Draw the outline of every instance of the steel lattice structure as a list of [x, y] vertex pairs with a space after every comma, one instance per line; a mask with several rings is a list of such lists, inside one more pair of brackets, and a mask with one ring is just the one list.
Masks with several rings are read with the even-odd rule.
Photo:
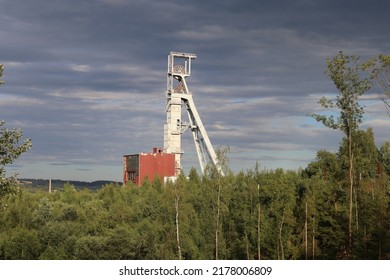
[[[186, 79], [191, 73], [191, 61], [196, 58], [196, 54], [176, 52], [171, 52], [168, 56], [167, 87], [167, 107], [166, 105], [167, 120], [164, 126], [164, 148], [165, 152], [175, 154], [175, 173], [177, 177], [181, 171], [181, 157], [183, 153], [181, 147], [181, 136], [187, 129], [191, 130], [202, 172], [204, 172], [207, 164], [210, 160], [218, 169], [222, 174], [222, 171], [218, 163], [216, 154], [212, 146], [204, 126], [197, 110], [190, 91], [189, 91]], [[182, 122], [182, 106], [186, 108], [189, 122]]]

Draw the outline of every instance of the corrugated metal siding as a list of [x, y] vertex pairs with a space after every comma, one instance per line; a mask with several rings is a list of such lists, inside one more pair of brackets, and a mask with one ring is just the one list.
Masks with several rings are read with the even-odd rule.
[[140, 184], [142, 181], [147, 176], [151, 182], [157, 175], [162, 179], [167, 176], [175, 176], [175, 154], [155, 153], [149, 154], [140, 154]]
[[145, 153], [130, 155], [125, 155], [123, 160], [124, 168], [123, 180], [124, 184], [128, 181], [133, 181], [136, 185], [140, 186], [144, 178], [148, 177], [151, 182], [157, 175], [163, 180], [164, 177], [168, 177], [175, 176], [175, 154], [170, 154], [158, 152], [159, 153]]

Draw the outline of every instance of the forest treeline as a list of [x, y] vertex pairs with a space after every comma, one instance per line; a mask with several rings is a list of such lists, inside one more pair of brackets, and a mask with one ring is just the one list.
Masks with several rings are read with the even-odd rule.
[[222, 176], [211, 166], [204, 176], [199, 176], [194, 168], [187, 176], [180, 176], [176, 182], [163, 183], [158, 178], [151, 182], [145, 180], [141, 186], [108, 184], [97, 191], [75, 189], [71, 184], [65, 184], [62, 190], [50, 193], [41, 190], [33, 192], [23, 188], [16, 188], [13, 193], [2, 198], [0, 204], [0, 259], [258, 259], [390, 259], [390, 142], [386, 142], [380, 148], [376, 148], [372, 129], [355, 134], [355, 160], [353, 206], [353, 240], [352, 255], [348, 255], [348, 213], [349, 203], [348, 162], [346, 140], [342, 142], [338, 152], [318, 151], [316, 159], [304, 169], [288, 171], [282, 169], [264, 170], [259, 163], [251, 169], [234, 174], [228, 170], [228, 164], [224, 163], [227, 176]]
[[80, 189], [87, 188], [91, 190], [99, 190], [102, 186], [107, 185], [112, 183], [116, 184], [120, 182], [105, 180], [92, 181], [90, 182], [73, 180], [69, 180], [53, 179], [49, 181], [48, 179], [34, 179], [22, 178], [18, 178], [18, 185], [32, 189], [38, 189], [47, 190], [50, 183], [53, 190], [58, 189], [62, 189], [65, 183], [73, 185], [76, 189]]

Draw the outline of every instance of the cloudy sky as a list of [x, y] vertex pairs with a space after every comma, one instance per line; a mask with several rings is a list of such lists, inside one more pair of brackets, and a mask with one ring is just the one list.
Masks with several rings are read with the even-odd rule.
[[[25, 136], [32, 139], [33, 148], [16, 161], [8, 173], [18, 172], [21, 178], [51, 178], [85, 180], [89, 181], [104, 179], [120, 181], [122, 176], [122, 155], [150, 151], [152, 147], [163, 145], [163, 125], [165, 118], [167, 54], [172, 51], [197, 53], [198, 58], [192, 63], [192, 72], [188, 84], [205, 127], [215, 148], [229, 146], [230, 166], [234, 172], [253, 168], [257, 160], [262, 168], [273, 169], [278, 167], [289, 169], [303, 168], [314, 159], [318, 150], [337, 151], [342, 134], [315, 123], [307, 114], [321, 111], [317, 103], [321, 96], [331, 96], [337, 93], [332, 83], [324, 73], [327, 59], [341, 51], [366, 58], [383, 53], [390, 53], [390, 2], [386, 0], [323, 0], [270, 1], [256, 0], [226, 0], [222, 1], [180, 0], [0, 0], [0, 63], [5, 65], [4, 79], [6, 83], [0, 90], [0, 118], [6, 121], [8, 127], [21, 127]], [[377, 100], [373, 92], [360, 101], [366, 106], [363, 128], [373, 127], [378, 146], [390, 139], [390, 120], [382, 103]], [[189, 131], [183, 135], [183, 163], [185, 170], [198, 165], [192, 138]]]

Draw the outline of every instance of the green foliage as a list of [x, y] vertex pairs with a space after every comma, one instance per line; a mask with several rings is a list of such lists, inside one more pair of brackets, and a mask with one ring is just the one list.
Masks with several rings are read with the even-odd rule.
[[340, 172], [340, 166], [339, 161], [336, 154], [323, 150], [317, 151], [316, 161], [309, 163], [305, 170], [305, 174], [310, 177], [315, 176], [319, 176], [323, 179], [327, 181], [328, 180], [333, 180], [337, 178]]
[[0, 246], [1, 250], [0, 255], [3, 259], [16, 260], [29, 260], [38, 259], [40, 252], [40, 247], [37, 230], [29, 230], [23, 227], [15, 227], [17, 228], [12, 228], [5, 232], [0, 236]]
[[[354, 156], [353, 160], [354, 170], [354, 177], [356, 182], [362, 179], [362, 177], [367, 178], [371, 178], [373, 179], [377, 177], [378, 170], [379, 156], [377, 147], [376, 147], [374, 135], [372, 128], [368, 128], [367, 131], [360, 130], [353, 133], [353, 137], [354, 141], [352, 147], [352, 151]], [[347, 173], [348, 167], [348, 142], [346, 138], [344, 138], [340, 146], [338, 154], [338, 161], [340, 165], [341, 170]]]
[[368, 60], [364, 65], [365, 70], [369, 71], [371, 75], [371, 79], [375, 82], [379, 96], [382, 100], [386, 106], [388, 114], [390, 115], [390, 55], [385, 55], [381, 54]]
[[31, 140], [27, 139], [22, 143], [20, 143], [22, 135], [22, 131], [19, 129], [9, 129], [4, 127], [5, 122], [0, 120], [0, 197], [4, 196], [12, 191], [12, 186], [16, 184], [16, 180], [15, 177], [6, 177], [5, 166], [13, 163], [14, 160], [18, 158], [21, 154], [25, 152], [31, 148]]
[[31, 143], [30, 139], [26, 139], [23, 143], [19, 144], [22, 136], [22, 131], [19, 129], [14, 129], [10, 130], [4, 127], [5, 123], [4, 121], [0, 121], [0, 165], [3, 166], [10, 164], [22, 154], [31, 148]]
[[[22, 144], [20, 142], [22, 135], [22, 131], [19, 129], [15, 129], [9, 130], [8, 128], [4, 127], [5, 123], [3, 120], [0, 120], [0, 198], [8, 194], [13, 191], [11, 187], [17, 183], [15, 177], [6, 177], [5, 166], [11, 163], [16, 159], [23, 153], [31, 148], [31, 139], [26, 139]], [[4, 67], [1, 63], [0, 66], [0, 86], [5, 83], [1, 79], [3, 75]]]
[[33, 223], [35, 223], [37, 227], [45, 225], [48, 222], [53, 219], [53, 208], [51, 204], [51, 203], [47, 197], [42, 197], [39, 201], [37, 206], [36, 208], [33, 212]]
[[4, 82], [5, 81], [1, 80], [1, 78], [3, 75], [4, 68], [3, 64], [0, 64], [0, 85], [4, 84]]
[[337, 119], [334, 115], [328, 116], [315, 114], [311, 114], [318, 122], [322, 122], [326, 126], [330, 128], [339, 130], [348, 135], [350, 133], [358, 129], [358, 125], [362, 122], [364, 111], [363, 107], [359, 105], [358, 98], [369, 89], [371, 88], [371, 84], [368, 78], [362, 78], [362, 73], [364, 68], [358, 57], [352, 56], [347, 56], [341, 52], [333, 58], [327, 60], [327, 68], [325, 72], [334, 83], [340, 94], [336, 96], [336, 101], [322, 97], [318, 103], [325, 109], [337, 109]]
[[387, 173], [388, 176], [390, 176], [390, 141], [384, 142], [380, 149], [379, 154], [381, 164], [380, 168], [382, 173], [382, 168], [383, 170], [383, 172]]
[[[2, 198], [0, 213], [0, 259], [178, 259], [177, 227], [180, 235], [180, 253], [182, 259], [216, 259], [216, 232], [218, 232], [218, 259], [258, 259], [259, 246], [262, 259], [337, 259], [346, 257], [348, 229], [348, 193], [343, 182], [341, 152], [336, 154], [319, 150], [317, 159], [302, 171], [260, 170], [258, 165], [253, 169], [233, 175], [230, 171], [228, 176], [200, 176], [193, 169], [188, 178], [181, 176], [175, 183], [144, 182], [143, 187], [109, 184], [95, 192], [74, 189], [69, 183], [52, 194], [41, 191], [30, 192], [22, 189], [11, 195]], [[385, 173], [368, 176], [368, 171], [356, 182], [359, 186], [358, 220], [354, 220], [354, 241], [353, 259], [390, 259], [389, 225], [390, 185], [389, 176]], [[361, 146], [356, 142], [363, 162], [369, 158], [373, 148]], [[362, 143], [373, 137], [369, 131], [360, 134]], [[176, 213], [178, 213], [178, 228], [176, 222]], [[260, 237], [257, 229], [260, 221]], [[305, 240], [305, 230], [308, 236]], [[308, 249], [306, 254], [305, 243]]]
[[336, 103], [323, 97], [319, 102], [324, 109], [337, 109], [337, 120], [333, 114], [329, 116], [316, 114], [310, 115], [326, 126], [333, 129], [337, 129], [344, 133], [347, 143], [348, 180], [349, 186], [349, 220], [348, 249], [347, 254], [349, 258], [352, 254], [353, 238], [352, 217], [353, 213], [353, 196], [355, 192], [356, 204], [357, 200], [356, 190], [354, 190], [354, 179], [356, 150], [353, 147], [360, 123], [362, 123], [364, 111], [363, 107], [359, 105], [358, 100], [361, 95], [371, 88], [371, 83], [368, 78], [363, 78], [363, 73], [365, 66], [358, 57], [344, 55], [341, 51], [339, 54], [332, 58], [327, 60], [327, 68], [325, 72], [334, 83], [336, 87], [339, 91], [339, 95], [336, 96]]

